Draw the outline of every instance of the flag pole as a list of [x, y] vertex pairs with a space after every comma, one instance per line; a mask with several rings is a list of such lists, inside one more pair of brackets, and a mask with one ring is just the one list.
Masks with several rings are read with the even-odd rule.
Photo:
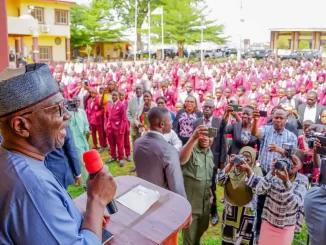
[[134, 54], [134, 62], [136, 62], [137, 58], [137, 8], [138, 6], [137, 7], [137, 3], [138, 5], [137, 0], [135, 0], [135, 39]]
[[164, 13], [163, 9], [163, 6], [161, 6], [161, 12], [162, 10], [161, 16], [161, 20], [162, 36], [162, 60], [164, 60], [164, 22], [163, 15], [164, 17], [163, 11]]
[[151, 54], [150, 50], [151, 46], [151, 41], [150, 36], [151, 32], [150, 28], [151, 30], [150, 17], [151, 14], [150, 9], [150, 0], [148, 2], [148, 45], [149, 59], [149, 63], [151, 59]]

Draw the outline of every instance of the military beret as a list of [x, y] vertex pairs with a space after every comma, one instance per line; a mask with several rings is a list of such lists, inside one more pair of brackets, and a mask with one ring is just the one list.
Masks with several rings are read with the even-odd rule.
[[50, 71], [50, 70], [46, 64], [38, 63], [34, 64], [29, 64], [24, 67], [16, 69], [7, 69], [3, 71], [0, 75], [0, 118], [5, 117], [9, 115], [37, 104], [45, 100], [58, 93], [59, 93], [59, 88]]

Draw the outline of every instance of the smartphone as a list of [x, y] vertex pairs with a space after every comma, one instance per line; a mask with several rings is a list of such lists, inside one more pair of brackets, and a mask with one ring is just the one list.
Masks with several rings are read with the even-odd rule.
[[260, 118], [261, 117], [267, 117], [267, 111], [259, 111]]
[[211, 127], [209, 128], [208, 129], [208, 137], [211, 137], [209, 138], [214, 137], [214, 139], [217, 135], [217, 128]]
[[316, 149], [316, 153], [322, 155], [326, 155], [326, 137], [322, 136], [317, 136], [317, 140], [318, 138], [322, 147]]
[[112, 233], [107, 230], [103, 228], [102, 229], [102, 240], [101, 244], [103, 245], [105, 244], [113, 238], [114, 236]]
[[89, 86], [89, 85], [88, 81], [85, 81], [84, 84], [84, 86]]
[[242, 108], [237, 105], [232, 105], [230, 106], [234, 108], [232, 109], [236, 112], [238, 112], [242, 111]]

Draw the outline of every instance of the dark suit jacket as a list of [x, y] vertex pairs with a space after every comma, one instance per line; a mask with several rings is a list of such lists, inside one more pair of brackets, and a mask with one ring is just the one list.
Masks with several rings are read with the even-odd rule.
[[[217, 135], [214, 139], [211, 149], [214, 157], [214, 163], [216, 168], [219, 168], [221, 162], [225, 163], [226, 162], [227, 152], [227, 142], [226, 137], [224, 133], [225, 128], [225, 124], [222, 118], [213, 117], [212, 122], [212, 127], [217, 128]], [[203, 125], [203, 121], [204, 119], [205, 118], [201, 117], [194, 122], [193, 126], [194, 130], [200, 125]]]
[[186, 198], [182, 171], [180, 162], [179, 158], [179, 154], [175, 147], [168, 143], [162, 136], [157, 133], [149, 131], [146, 134], [135, 141], [134, 150], [134, 161], [136, 166], [137, 172], [137, 176], [147, 181], [176, 193]]
[[75, 144], [69, 126], [66, 129], [66, 135], [64, 144], [62, 148], [56, 149], [48, 154], [45, 159], [45, 165], [54, 175], [63, 187], [67, 189], [68, 185], [75, 183], [75, 176], [79, 176], [81, 173], [80, 164]]
[[[321, 116], [322, 111], [325, 107], [318, 103], [316, 103], [316, 115], [314, 123], [317, 124], [321, 124], [321, 120], [319, 119], [321, 119], [320, 115]], [[304, 103], [300, 105], [299, 104], [298, 111], [300, 117], [300, 121], [303, 126], [303, 122], [305, 110], [307, 106], [307, 105], [308, 104]]]
[[[294, 98], [293, 99], [295, 103], [295, 109], [298, 110], [298, 107], [301, 103], [298, 99]], [[285, 103], [287, 100], [286, 96], [284, 99], [283, 97], [282, 101], [281, 99], [279, 103]]]
[[240, 150], [245, 146], [249, 146], [254, 148], [255, 146], [258, 142], [259, 141], [258, 138], [252, 135], [251, 136], [248, 144], [244, 145], [241, 140], [242, 126], [242, 122], [236, 122], [232, 124], [231, 124], [226, 127], [225, 132], [227, 134], [232, 134], [232, 144], [229, 149], [229, 154], [239, 154]]

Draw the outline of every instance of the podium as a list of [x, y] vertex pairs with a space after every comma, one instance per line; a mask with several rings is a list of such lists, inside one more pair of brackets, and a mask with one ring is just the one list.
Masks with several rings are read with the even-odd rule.
[[[117, 201], [116, 202], [118, 212], [111, 216], [106, 228], [108, 230], [114, 234], [114, 238], [107, 243], [113, 245], [126, 245], [130, 244], [137, 245], [148, 245], [161, 244], [168, 245], [177, 244], [177, 234], [188, 223], [191, 218], [191, 207], [189, 203], [185, 198], [181, 196], [137, 177], [131, 176], [120, 176], [114, 178], [117, 185], [116, 199], [128, 192], [137, 186], [141, 185], [147, 188], [158, 191], [161, 194], [159, 200], [155, 203], [142, 215], [140, 215], [124, 206]], [[84, 212], [86, 207], [87, 195], [85, 193], [75, 199], [74, 202], [80, 211]]]

